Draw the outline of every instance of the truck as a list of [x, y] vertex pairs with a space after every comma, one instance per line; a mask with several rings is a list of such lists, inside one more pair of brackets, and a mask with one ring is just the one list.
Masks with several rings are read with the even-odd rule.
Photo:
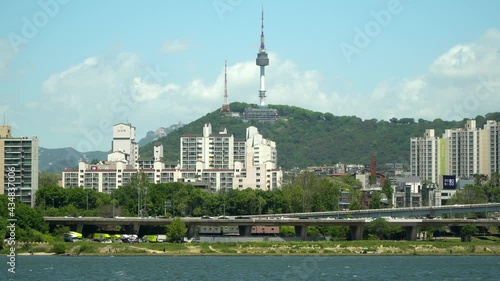
[[153, 234], [151, 235], [145, 235], [143, 236], [143, 240], [146, 240], [151, 243], [161, 243], [166, 242], [167, 238], [168, 237], [164, 234]]
[[104, 242], [111, 241], [112, 236], [106, 233], [94, 233], [93, 236], [93, 240], [95, 241]]
[[164, 234], [158, 234], [157, 237], [157, 242], [159, 243], [166, 242], [167, 240], [167, 236]]
[[81, 241], [82, 239], [82, 234], [74, 231], [69, 231], [68, 233], [64, 233], [64, 241], [67, 242], [74, 242]]

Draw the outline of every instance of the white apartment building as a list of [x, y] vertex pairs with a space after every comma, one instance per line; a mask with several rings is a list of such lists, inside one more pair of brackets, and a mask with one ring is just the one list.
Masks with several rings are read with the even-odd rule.
[[489, 177], [494, 173], [500, 173], [500, 124], [493, 120], [488, 120], [484, 126], [480, 131], [479, 142], [479, 155], [480, 159], [479, 164], [479, 173], [485, 175]]
[[108, 154], [108, 161], [116, 162], [117, 161], [125, 161], [134, 167], [139, 157], [139, 153], [138, 144], [136, 141], [135, 132], [135, 128], [131, 124], [121, 123], [113, 125], [112, 153]]
[[35, 196], [38, 189], [38, 182], [39, 170], [38, 161], [39, 157], [38, 150], [38, 139], [35, 137], [30, 138], [26, 137], [11, 137], [11, 126], [0, 126], [0, 172], [3, 176], [0, 179], [0, 194], [9, 194], [9, 191], [14, 191], [14, 195], [17, 199], [33, 208], [35, 204]]
[[418, 177], [422, 180], [434, 183], [438, 183], [439, 173], [438, 167], [439, 159], [439, 138], [435, 136], [435, 132], [434, 129], [426, 129], [423, 137], [410, 138], [410, 175]]
[[181, 135], [180, 144], [180, 164], [182, 169], [195, 169], [198, 161], [203, 163], [203, 169], [232, 169], [234, 162], [233, 158], [234, 156], [234, 139], [233, 135], [227, 133], [226, 129], [221, 130], [218, 134], [213, 134], [211, 124], [209, 123], [204, 125], [202, 135], [185, 134]]
[[443, 141], [440, 153], [441, 153], [444, 160], [444, 167], [440, 168], [442, 174], [451, 175], [455, 175], [459, 178], [468, 179], [473, 178], [473, 175], [479, 173], [479, 131], [476, 127], [476, 120], [467, 120], [464, 128], [452, 129], [447, 129], [442, 137]]

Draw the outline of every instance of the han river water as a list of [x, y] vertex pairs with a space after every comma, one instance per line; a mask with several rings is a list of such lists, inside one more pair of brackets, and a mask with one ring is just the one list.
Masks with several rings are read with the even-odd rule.
[[28, 281], [45, 280], [183, 280], [347, 280], [402, 280], [406, 281], [415, 280], [500, 280], [500, 257], [496, 256], [336, 256], [332, 257], [316, 256], [297, 257], [261, 256], [114, 256], [16, 256], [16, 274], [8, 273], [7, 256], [2, 259], [2, 273], [0, 273], [0, 280], [24, 280]]

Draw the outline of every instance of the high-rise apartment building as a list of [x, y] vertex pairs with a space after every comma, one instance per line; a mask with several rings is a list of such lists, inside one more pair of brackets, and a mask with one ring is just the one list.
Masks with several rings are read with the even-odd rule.
[[441, 144], [440, 153], [443, 153], [444, 165], [441, 169], [442, 174], [454, 175], [462, 179], [471, 179], [475, 174], [479, 173], [479, 131], [476, 127], [476, 120], [467, 120], [464, 128], [451, 129], [447, 129], [443, 135], [443, 143]]
[[4, 188], [0, 188], [0, 194], [8, 194], [14, 188], [15, 197], [22, 202], [34, 208], [35, 202], [35, 196], [38, 189], [38, 139], [35, 137], [30, 138], [26, 137], [12, 137], [10, 126], [0, 126], [0, 173], [5, 176], [0, 177], [0, 185]]
[[234, 155], [233, 151], [234, 147], [234, 139], [233, 135], [227, 133], [226, 129], [222, 129], [219, 133], [215, 134], [212, 133], [212, 127], [209, 123], [204, 125], [202, 134], [185, 134], [181, 135], [180, 144], [180, 164], [182, 169], [196, 169], [197, 162], [201, 162], [203, 169], [233, 169]]
[[122, 123], [118, 123], [113, 126], [113, 136], [111, 153], [108, 156], [108, 161], [126, 161], [130, 165], [134, 167], [139, 157], [139, 151], [138, 144], [136, 141], [135, 128], [130, 124]]
[[494, 173], [500, 173], [500, 123], [493, 120], [488, 120], [484, 126], [480, 131], [479, 136], [479, 154], [480, 158], [479, 165], [479, 173], [485, 175], [489, 177]]
[[438, 164], [439, 138], [435, 136], [435, 132], [434, 129], [426, 129], [423, 137], [410, 138], [410, 168], [411, 176], [415, 176], [420, 177], [421, 180], [436, 183], [438, 182]]

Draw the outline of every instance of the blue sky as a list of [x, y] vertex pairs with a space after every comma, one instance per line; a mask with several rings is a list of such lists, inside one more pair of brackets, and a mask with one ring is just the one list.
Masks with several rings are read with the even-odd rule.
[[229, 102], [258, 103], [259, 73], [254, 61], [260, 44], [260, 12], [264, 5], [266, 49], [270, 56], [270, 64], [266, 69], [267, 103], [292, 105], [336, 115], [355, 115], [365, 119], [416, 118], [454, 120], [469, 118], [499, 110], [500, 94], [500, 1], [474, 1], [376, 0], [372, 1], [296, 0], [253, 1], [249, 0], [165, 1], [103, 1], [51, 0], [25, 1], [5, 0], [0, 2], [0, 113], [4, 113], [16, 136], [38, 136], [41, 146], [51, 148], [70, 146], [85, 151], [110, 149], [111, 124], [130, 121], [137, 129], [138, 140], [148, 131], [180, 122], [189, 123], [220, 107], [222, 103], [224, 59], [228, 61], [228, 84]]

